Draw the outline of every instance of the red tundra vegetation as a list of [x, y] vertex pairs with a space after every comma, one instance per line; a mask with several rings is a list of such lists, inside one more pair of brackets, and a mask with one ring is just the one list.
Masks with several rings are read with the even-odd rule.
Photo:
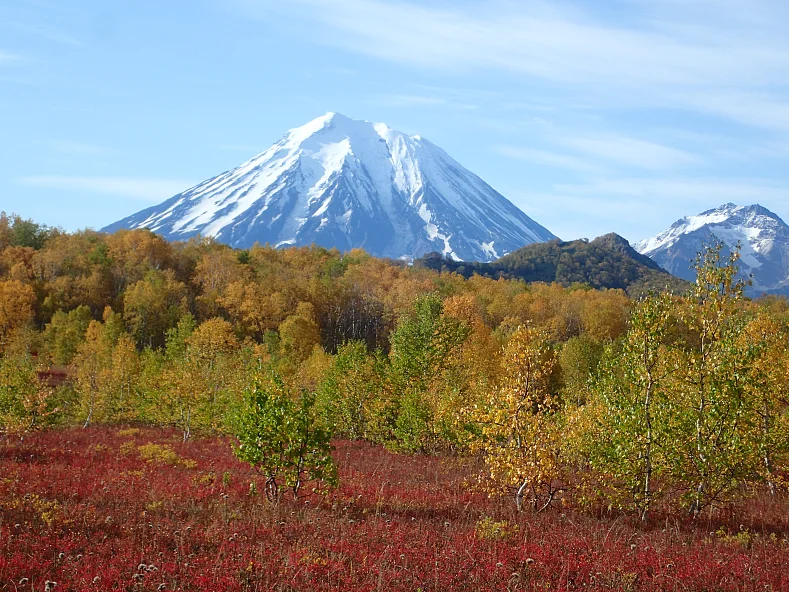
[[729, 522], [717, 511], [715, 520], [654, 512], [645, 524], [635, 514], [620, 514], [604, 509], [582, 512], [568, 505], [541, 514], [517, 513], [511, 499], [487, 498], [472, 486], [479, 467], [448, 456], [398, 455], [367, 443], [336, 441], [334, 454], [340, 470], [340, 487], [325, 497], [311, 495], [272, 506], [260, 493], [263, 479], [234, 457], [227, 438], [194, 439], [184, 443], [181, 433], [157, 428], [93, 428], [53, 430], [5, 440], [0, 446], [0, 590], [22, 591], [143, 590], [351, 590], [356, 591], [555, 590], [789, 590], [789, 522], [784, 501], [767, 496], [741, 501]]

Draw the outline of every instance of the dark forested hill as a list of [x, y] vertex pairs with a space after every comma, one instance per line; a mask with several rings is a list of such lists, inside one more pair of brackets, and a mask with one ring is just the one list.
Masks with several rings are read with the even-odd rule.
[[529, 282], [555, 282], [565, 285], [577, 283], [587, 284], [595, 288], [619, 288], [637, 296], [651, 289], [684, 292], [688, 285], [685, 281], [671, 275], [649, 258], [636, 252], [622, 236], [611, 233], [590, 241], [583, 239], [567, 242], [556, 240], [526, 246], [491, 263], [462, 262], [446, 259], [436, 252], [415, 261], [415, 265], [438, 270], [456, 272], [466, 277], [476, 274], [488, 277], [502, 277], [510, 279], [519, 279]]

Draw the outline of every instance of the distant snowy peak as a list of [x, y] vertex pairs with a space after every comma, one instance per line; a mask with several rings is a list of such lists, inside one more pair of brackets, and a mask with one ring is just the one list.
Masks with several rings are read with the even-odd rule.
[[[758, 205], [746, 206], [739, 206], [732, 203], [727, 203], [715, 209], [709, 210], [695, 216], [687, 216], [676, 222], [667, 230], [647, 240], [636, 243], [635, 248], [644, 255], [663, 248], [669, 247], [678, 241], [682, 236], [704, 228], [722, 230], [732, 230], [743, 233], [738, 238], [744, 239], [750, 244], [752, 240], [758, 252], [767, 251], [772, 247], [772, 241], [768, 235], [771, 230], [777, 229], [779, 225], [784, 225], [783, 221], [770, 211]], [[764, 234], [766, 240], [763, 242], [758, 239]], [[719, 236], [720, 241], [727, 242], [724, 236]]]
[[691, 262], [696, 253], [716, 239], [722, 242], [730, 251], [739, 243], [741, 249], [740, 269], [743, 276], [750, 277], [753, 282], [753, 290], [757, 292], [784, 291], [789, 285], [789, 228], [780, 217], [760, 205], [740, 206], [730, 203], [694, 216], [687, 216], [678, 221], [665, 231], [649, 239], [636, 243], [635, 250], [648, 256], [672, 273], [689, 280], [695, 279]]
[[360, 247], [377, 256], [412, 259], [434, 250], [456, 259], [489, 261], [530, 243], [547, 241], [556, 238], [474, 174], [462, 167], [440, 148], [419, 136], [410, 136], [394, 130], [384, 124], [353, 120], [337, 113], [329, 113], [287, 133], [272, 147], [236, 168], [204, 182], [168, 200], [109, 226], [103, 230], [147, 227], [171, 240], [184, 239], [197, 235], [210, 236], [237, 247], [248, 247], [257, 242], [276, 246], [316, 244], [345, 250]]

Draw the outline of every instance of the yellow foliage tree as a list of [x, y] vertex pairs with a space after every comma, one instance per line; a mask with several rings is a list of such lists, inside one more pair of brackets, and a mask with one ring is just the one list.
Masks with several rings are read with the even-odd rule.
[[754, 445], [754, 450], [760, 458], [759, 463], [762, 467], [763, 478], [772, 494], [776, 493], [778, 485], [784, 485], [776, 466], [785, 466], [789, 452], [789, 416], [786, 411], [789, 406], [789, 376], [786, 371], [789, 364], [789, 347], [787, 343], [789, 336], [786, 327], [767, 311], [759, 311], [758, 315], [751, 319], [740, 336], [741, 348], [757, 346], [758, 352], [752, 361], [750, 370], [752, 379], [746, 383], [755, 421], [751, 422], [753, 429], [748, 438]]
[[52, 419], [60, 411], [54, 396], [54, 390], [39, 380], [38, 368], [30, 351], [31, 339], [28, 331], [16, 331], [9, 340], [8, 347], [0, 360], [0, 435], [25, 432], [41, 427]]
[[315, 319], [315, 313], [313, 305], [308, 302], [301, 302], [297, 307], [295, 313], [283, 321], [279, 327], [279, 332], [282, 349], [286, 356], [298, 365], [309, 357], [315, 345], [320, 344], [320, 329]]
[[186, 285], [176, 279], [174, 272], [167, 270], [163, 272], [151, 271], [145, 277], [129, 287], [124, 294], [124, 318], [131, 332], [136, 337], [138, 344], [150, 346], [162, 345], [161, 340], [167, 330], [175, 326], [178, 320], [188, 310]]
[[230, 323], [220, 318], [209, 319], [195, 328], [193, 318], [187, 314], [169, 333], [159, 383], [157, 387], [159, 404], [152, 414], [158, 422], [174, 425], [183, 431], [183, 437], [186, 441], [195, 429], [206, 432], [222, 429], [230, 403], [239, 402], [245, 379], [246, 350], [240, 348]]
[[22, 327], [31, 322], [34, 316], [34, 307], [36, 300], [35, 294], [31, 286], [20, 281], [14, 279], [0, 282], [0, 352], [5, 346], [6, 342], [13, 331]]
[[501, 384], [484, 404], [475, 406], [470, 413], [479, 426], [479, 437], [472, 447], [483, 455], [486, 467], [486, 477], [492, 492], [502, 487], [514, 492], [517, 507], [520, 512], [528, 495], [531, 506], [536, 512], [547, 508], [560, 490], [556, 483], [560, 473], [561, 435], [558, 411], [559, 403], [554, 394], [556, 356], [544, 333], [532, 328], [520, 327], [511, 337], [505, 348], [503, 359], [504, 377]]
[[201, 293], [196, 299], [202, 318], [211, 317], [217, 315], [221, 306], [220, 301], [228, 286], [235, 282], [242, 280], [244, 273], [243, 267], [239, 261], [237, 253], [228, 247], [218, 245], [204, 253], [196, 265], [193, 279], [193, 283], [200, 287]]
[[104, 314], [104, 323], [91, 321], [86, 332], [85, 340], [79, 347], [73, 362], [79, 412], [84, 428], [93, 423], [107, 423], [140, 419], [141, 413], [141, 405], [139, 389], [141, 370], [140, 358], [132, 338], [121, 329], [119, 316], [108, 308]]

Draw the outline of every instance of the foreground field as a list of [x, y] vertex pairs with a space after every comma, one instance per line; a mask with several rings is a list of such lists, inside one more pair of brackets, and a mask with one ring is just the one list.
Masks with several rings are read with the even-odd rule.
[[468, 487], [475, 468], [458, 461], [428, 457], [396, 455], [363, 443], [337, 442], [335, 455], [340, 467], [340, 488], [329, 497], [287, 501], [273, 509], [250, 485], [257, 476], [234, 458], [228, 442], [217, 438], [182, 443], [178, 433], [161, 430], [92, 428], [87, 430], [58, 430], [0, 443], [0, 590], [389, 590], [741, 590], [789, 590], [789, 518], [785, 501], [753, 500], [739, 508], [736, 522], [719, 515], [713, 521], [656, 515], [646, 526], [634, 517], [605, 512], [596, 517], [567, 507], [538, 515], [516, 515], [509, 499], [490, 500]]

